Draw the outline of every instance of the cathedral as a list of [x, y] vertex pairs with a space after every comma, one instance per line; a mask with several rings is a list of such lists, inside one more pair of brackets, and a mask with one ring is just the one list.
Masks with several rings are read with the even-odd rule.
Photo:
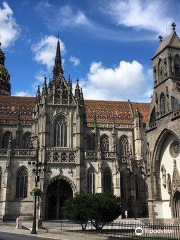
[[33, 213], [33, 198], [30, 194], [36, 183], [43, 193], [38, 200], [37, 208], [39, 217], [50, 220], [63, 218], [62, 209], [65, 200], [79, 193], [102, 193], [108, 191], [122, 198], [122, 218], [127, 211], [128, 217], [148, 218], [150, 222], [159, 222], [178, 221], [180, 217], [180, 177], [179, 173], [180, 165], [179, 144], [180, 130], [180, 41], [175, 30], [176, 24], [172, 24], [172, 33], [164, 39], [160, 38], [160, 45], [152, 58], [154, 86], [151, 103], [138, 103], [129, 101], [113, 101], [85, 100], [83, 94], [83, 89], [79, 87], [78, 78], [73, 91], [71, 77], [65, 78], [61, 58], [60, 42], [58, 39], [52, 79], [45, 79], [42, 89], [38, 87], [36, 97], [23, 97], [11, 96], [11, 89], [10, 76], [5, 65], [5, 55], [0, 46], [0, 216], [5, 220], [11, 220], [20, 217], [24, 219], [32, 219]]

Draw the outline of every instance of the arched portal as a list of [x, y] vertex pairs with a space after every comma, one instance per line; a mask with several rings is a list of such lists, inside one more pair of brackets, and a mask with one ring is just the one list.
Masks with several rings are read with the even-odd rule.
[[62, 209], [63, 206], [65, 201], [69, 198], [72, 198], [73, 196], [73, 191], [70, 185], [66, 180], [62, 179], [57, 179], [51, 183], [47, 188], [46, 195], [46, 219], [52, 220], [55, 219], [61, 219], [63, 218]]
[[[179, 170], [180, 166], [180, 158], [179, 143], [180, 141], [176, 133], [170, 130], [166, 129], [162, 131], [162, 132], [156, 142], [155, 145], [154, 151], [152, 155], [153, 156], [152, 161], [152, 167], [154, 174], [151, 179], [152, 183], [153, 195], [157, 198], [154, 202], [155, 209], [153, 214], [156, 219], [172, 219], [174, 210], [173, 207], [173, 195], [176, 188], [174, 179], [174, 175], [175, 164]], [[176, 207], [180, 205], [176, 204], [175, 203]]]
[[178, 191], [174, 194], [173, 201], [173, 217], [177, 219], [179, 219], [180, 217], [180, 192]]

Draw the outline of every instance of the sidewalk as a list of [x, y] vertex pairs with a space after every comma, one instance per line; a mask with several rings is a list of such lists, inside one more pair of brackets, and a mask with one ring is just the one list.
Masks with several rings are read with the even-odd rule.
[[93, 239], [92, 240], [96, 239], [107, 240], [108, 238], [109, 237], [91, 235], [91, 234], [72, 232], [73, 233], [59, 231], [57, 230], [51, 230], [48, 232], [47, 232], [44, 230], [39, 230], [37, 234], [31, 234], [30, 230], [16, 229], [15, 228], [15, 227], [10, 226], [0, 225], [0, 233], [2, 232], [18, 234], [25, 235], [31, 235], [31, 237], [39, 237], [43, 239], [53, 239], [70, 240], [89, 240]]

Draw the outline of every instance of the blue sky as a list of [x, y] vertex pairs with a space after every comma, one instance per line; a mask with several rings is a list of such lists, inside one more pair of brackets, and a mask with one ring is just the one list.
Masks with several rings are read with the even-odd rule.
[[153, 86], [151, 58], [159, 45], [158, 36], [161, 35], [165, 38], [171, 31], [171, 23], [176, 21], [178, 34], [180, 27], [178, 13], [180, 9], [180, 4], [179, 0], [82, 0], [51, 0], [47, 1], [27, 0], [10, 0], [0, 2], [0, 40], [6, 55], [6, 65], [11, 75], [12, 95], [31, 96], [35, 95], [37, 86], [41, 85], [45, 76], [51, 79], [58, 33], [58, 30], [60, 34], [63, 64], [66, 77], [70, 74], [74, 84], [78, 77], [86, 99], [127, 100], [149, 102]]

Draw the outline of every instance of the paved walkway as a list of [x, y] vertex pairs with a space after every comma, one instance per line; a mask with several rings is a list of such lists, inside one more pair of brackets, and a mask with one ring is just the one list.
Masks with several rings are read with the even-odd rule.
[[37, 234], [33, 235], [34, 234], [31, 234], [29, 230], [17, 229], [14, 228], [16, 227], [1, 225], [0, 228], [0, 239], [2, 239], [1, 235], [4, 233], [11, 233], [19, 235], [24, 235], [24, 237], [22, 238], [26, 239], [25, 235], [26, 236], [31, 236], [32, 238], [36, 238], [36, 237], [44, 239], [52, 239], [69, 240], [88, 240], [86, 239], [91, 240], [97, 239], [106, 240], [110, 238], [106, 237], [98, 236], [93, 236], [89, 234], [77, 233], [67, 233], [58, 231], [56, 232], [51, 232], [43, 231], [39, 230]]

